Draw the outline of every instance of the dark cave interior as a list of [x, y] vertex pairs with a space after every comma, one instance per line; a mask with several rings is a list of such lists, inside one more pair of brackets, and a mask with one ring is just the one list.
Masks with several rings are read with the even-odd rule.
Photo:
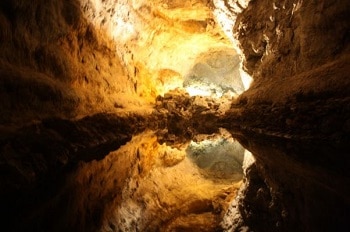
[[347, 231], [350, 214], [350, 50], [350, 3], [342, 0], [293, 1], [245, 0], [138, 0], [57, 0], [28, 2], [24, 0], [3, 0], [0, 4], [0, 207], [2, 231], [256, 231]]

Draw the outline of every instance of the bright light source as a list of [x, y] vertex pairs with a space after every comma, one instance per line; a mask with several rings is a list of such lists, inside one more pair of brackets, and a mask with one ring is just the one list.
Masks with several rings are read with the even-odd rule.
[[124, 42], [136, 36], [137, 34], [133, 24], [130, 20], [130, 15], [129, 15], [132, 10], [128, 4], [118, 2], [117, 4], [118, 10], [115, 12], [117, 12], [112, 19], [114, 31], [113, 29], [112, 34], [113, 38], [117, 39], [120, 41]]
[[202, 83], [196, 82], [190, 85], [186, 86], [185, 87], [186, 91], [188, 92], [190, 96], [203, 96], [207, 97], [218, 98], [222, 97], [223, 93], [223, 90], [218, 86], [213, 83], [207, 84], [209, 83]]
[[203, 89], [196, 87], [189, 86], [185, 88], [187, 92], [188, 92], [190, 96], [211, 96], [212, 94], [211, 90]]
[[247, 150], [245, 150], [244, 155], [243, 166], [243, 170], [246, 171], [246, 169], [252, 165], [255, 161], [255, 159], [251, 152]]
[[250, 86], [253, 80], [253, 78], [248, 74], [240, 68], [240, 74], [243, 85], [245, 90], [247, 90]]

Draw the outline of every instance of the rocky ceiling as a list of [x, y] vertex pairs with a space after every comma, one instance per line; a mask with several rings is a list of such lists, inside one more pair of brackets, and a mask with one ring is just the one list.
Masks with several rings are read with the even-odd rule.
[[[119, 108], [127, 108], [133, 111], [137, 107], [154, 102], [156, 97], [176, 88], [183, 88], [186, 80], [194, 76], [197, 82], [192, 89], [205, 88], [205, 84], [198, 86], [198, 80], [202, 83], [202, 74], [207, 73], [203, 78], [204, 83], [211, 84], [221, 92], [231, 88], [234, 96], [243, 92], [249, 85], [251, 78], [240, 70], [240, 58], [235, 49], [234, 40], [230, 31], [223, 31], [223, 27], [234, 24], [226, 10], [217, 9], [215, 5], [226, 6], [208, 1], [122, 1], [77, 0], [73, 1], [53, 1], [43, 6], [40, 0], [32, 4], [19, 1], [3, 1], [2, 6], [2, 53], [5, 78], [3, 83], [19, 90], [15, 100], [11, 92], [3, 91], [4, 109], [3, 120], [24, 120], [24, 114], [28, 116], [27, 120], [56, 115], [67, 117], [87, 115], [93, 112], [114, 111]], [[21, 99], [21, 106], [15, 107], [21, 114], [21, 118], [16, 118], [13, 105], [17, 105]], [[50, 97], [45, 96], [46, 91], [50, 91]], [[23, 112], [32, 109], [36, 112]], [[214, 92], [209, 89], [206, 94]]]
[[349, 171], [350, 105], [350, 45], [350, 2], [340, 0], [303, 1], [237, 0], [38, 0], [33, 2], [22, 0], [1, 0], [0, 5], [0, 208], [2, 229], [9, 231], [320, 231], [340, 231], [347, 223], [350, 207]]
[[[92, 23], [94, 27], [106, 32], [115, 42], [117, 53], [127, 71], [128, 78], [134, 85], [137, 94], [151, 101], [157, 96], [176, 88], [183, 88], [185, 80], [194, 76], [207, 83], [213, 83], [220, 90], [224, 87], [231, 87], [236, 94], [242, 93], [244, 89], [241, 81], [239, 56], [234, 49], [232, 35], [224, 33], [213, 12], [214, 5], [209, 1], [117, 1], [82, 1], [82, 7], [87, 20]], [[225, 75], [224, 80], [218, 80]], [[225, 57], [228, 53], [232, 57]], [[196, 84], [194, 88], [201, 88]], [[222, 82], [227, 82], [223, 87]]]

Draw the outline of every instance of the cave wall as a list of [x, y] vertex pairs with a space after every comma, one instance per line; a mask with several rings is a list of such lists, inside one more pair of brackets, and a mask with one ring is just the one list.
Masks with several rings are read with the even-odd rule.
[[241, 141], [247, 149], [251, 151], [256, 159], [256, 163], [247, 169], [245, 186], [242, 190], [239, 201], [231, 204], [227, 231], [340, 231], [347, 226], [346, 215], [350, 212], [348, 183], [349, 177], [348, 168], [350, 100], [349, 91], [350, 87], [348, 75], [350, 70], [349, 53], [350, 3], [343, 1], [250, 1], [247, 7], [236, 15], [234, 10], [226, 6], [226, 10], [236, 17], [233, 33], [243, 56], [243, 67], [254, 79], [250, 89], [244, 93], [233, 103], [225, 121], [231, 128], [233, 132], [239, 128], [246, 133], [245, 138]]
[[[182, 84], [182, 78], [195, 64], [196, 58], [207, 52], [208, 46], [220, 49], [233, 46], [218, 29], [213, 21], [212, 9], [230, 41], [236, 41], [244, 60], [243, 67], [254, 79], [253, 86], [232, 104], [232, 109], [223, 121], [227, 126], [247, 125], [259, 132], [273, 131], [275, 136], [289, 136], [296, 132], [305, 136], [314, 136], [314, 132], [338, 140], [350, 135], [349, 102], [349, 27], [348, 19], [349, 3], [342, 1], [291, 1], [279, 2], [259, 1], [166, 1], [119, 1], [114, 6], [114, 1], [70, 1], [66, 0], [26, 2], [5, 0], [0, 3], [0, 34], [2, 42], [0, 58], [1, 86], [1, 125], [31, 123], [35, 120], [51, 117], [74, 118], [99, 112], [110, 111], [136, 106], [140, 107], [143, 102], [139, 97], [149, 100], [156, 96]], [[71, 196], [69, 191], [57, 196], [56, 202], [50, 202], [50, 197], [55, 196], [58, 187], [53, 182], [61, 179], [57, 178], [82, 160], [102, 159], [109, 151], [116, 149], [128, 140], [135, 131], [145, 125], [144, 118], [140, 124], [128, 119], [103, 114], [73, 122], [55, 119], [46, 120], [1, 137], [1, 167], [5, 174], [2, 183], [2, 201], [10, 211], [7, 223], [12, 224], [20, 212], [21, 229], [29, 223], [36, 223], [31, 214], [38, 201], [42, 203], [33, 216], [45, 221], [45, 213], [67, 199], [74, 201], [70, 206], [77, 211], [71, 214], [64, 208], [64, 221], [80, 229], [90, 223], [95, 226], [101, 224], [101, 216], [106, 217], [96, 193], [80, 198], [79, 191], [84, 192], [84, 186], [92, 182], [100, 188], [103, 182], [91, 177], [89, 170], [77, 174], [78, 187], [76, 195]], [[298, 212], [288, 211], [288, 215], [282, 215], [291, 204], [288, 200], [302, 202], [304, 196], [299, 189], [306, 188], [307, 195], [305, 208], [312, 213], [317, 212], [317, 208], [309, 207], [317, 203], [312, 198], [315, 190], [308, 186], [313, 183], [322, 192], [324, 185], [338, 193], [342, 185], [331, 185], [332, 176], [325, 176], [326, 182], [298, 182], [282, 168], [285, 160], [296, 166], [288, 169], [291, 173], [297, 171], [307, 172], [310, 168], [303, 165], [305, 159], [298, 151], [294, 154], [301, 161], [296, 164], [284, 157], [277, 161], [270, 159], [275, 150], [268, 150], [259, 156], [260, 149], [248, 144], [256, 157], [260, 157], [247, 178], [252, 183], [240, 205], [244, 222], [257, 232], [275, 224], [274, 229], [282, 231], [299, 221], [304, 205], [298, 204]], [[185, 115], [170, 116], [169, 124], [182, 134], [181, 120]], [[36, 186], [43, 188], [52, 186], [43, 203], [38, 198]], [[114, 196], [110, 189], [104, 189], [105, 204], [113, 201]], [[160, 112], [157, 118], [150, 118], [146, 120], [161, 124], [164, 117]], [[127, 167], [131, 164], [127, 157], [114, 159]], [[206, 114], [199, 114], [192, 117], [200, 125]], [[285, 181], [296, 188], [276, 188]], [[282, 199], [282, 205], [267, 205], [275, 199]], [[42, 228], [40, 223], [50, 227], [46, 222], [37, 221], [38, 225], [31, 225], [33, 229]], [[209, 125], [216, 123], [217, 118], [208, 115]], [[312, 224], [300, 224], [297, 229], [315, 225], [317, 221]], [[320, 172], [316, 170], [306, 173], [317, 177]], [[69, 216], [83, 214], [77, 221]], [[57, 143], [54, 151], [47, 144]], [[120, 188], [114, 183], [110, 183], [111, 188]], [[266, 220], [260, 221], [261, 210]], [[176, 103], [170, 101], [172, 107], [177, 110]], [[101, 163], [109, 166], [108, 158]], [[338, 203], [330, 202], [328, 206], [333, 207]], [[125, 180], [123, 169], [120, 181]], [[89, 169], [91, 162], [81, 169]], [[106, 224], [106, 231], [114, 226]], [[28, 202], [27, 193], [34, 202]], [[124, 137], [114, 134], [118, 130]], [[114, 169], [111, 176], [120, 172]], [[315, 195], [323, 200], [325, 196]], [[52, 181], [50, 186], [44, 181]], [[11, 205], [16, 199], [17, 205]], [[205, 122], [202, 127], [207, 130]], [[183, 101], [188, 99], [179, 96]]]
[[0, 59], [1, 85], [1, 107], [2, 111], [1, 118], [1, 123], [17, 122], [26, 122], [52, 116], [73, 117], [104, 111], [111, 111], [116, 108], [128, 106], [129, 102], [133, 101], [131, 97], [135, 92], [132, 83], [128, 81], [125, 69], [116, 53], [114, 44], [105, 31], [95, 28], [93, 24], [86, 19], [82, 12], [80, 2], [76, 0], [72, 1], [58, 0], [29, 2], [20, 0], [16, 1], [5, 0], [0, 3], [1, 51]]
[[306, 71], [323, 65], [328, 62], [333, 61], [345, 54], [349, 54], [349, 24], [348, 22], [349, 2], [332, 0], [334, 1], [258, 1], [252, 1], [241, 15], [239, 14], [234, 30], [239, 41], [245, 57], [244, 62], [245, 69], [256, 78], [283, 78], [296, 75]]
[[253, 89], [246, 95], [261, 101], [272, 101], [276, 102], [295, 97], [296, 91], [306, 95], [309, 93], [319, 95], [329, 91], [330, 97], [334, 96], [343, 97], [349, 88], [349, 82], [346, 74], [349, 68], [349, 11], [350, 7], [348, 2], [333, 0], [335, 1], [251, 1], [241, 14], [238, 14], [234, 29], [235, 38], [239, 41], [239, 46], [243, 55], [243, 67], [254, 79]]
[[[231, 112], [227, 114], [231, 123], [261, 133], [290, 137], [296, 136], [303, 137], [332, 137], [336, 139], [345, 138], [349, 131], [349, 96], [350, 82], [348, 76], [350, 69], [349, 60], [349, 16], [350, 6], [348, 2], [340, 1], [251, 1], [240, 13], [230, 12], [237, 18], [233, 30], [233, 34], [242, 55], [244, 70], [251, 75], [254, 80], [249, 90], [242, 94], [237, 102], [233, 103]], [[226, 8], [227, 12], [233, 8]]]
[[[239, 1], [202, 1], [178, 2], [118, 1], [115, 5], [113, 1], [69, 1], [58, 0], [45, 3], [38, 1], [32, 4], [22, 1], [7, 1], [2, 2], [0, 6], [1, 40], [1, 92], [2, 122], [26, 122], [52, 116], [74, 117], [104, 111], [110, 111], [131, 106], [140, 106], [141, 98], [153, 101], [156, 96], [182, 85], [183, 79], [195, 67], [197, 58], [208, 52], [208, 46], [212, 49], [232, 48], [236, 44], [243, 59], [243, 69], [254, 78], [253, 86], [240, 97], [242, 103], [266, 103], [271, 106], [275, 103], [289, 104], [304, 101], [331, 98], [342, 99], [348, 95], [349, 83], [347, 76], [349, 68], [349, 28], [348, 19], [349, 3], [337, 1], [325, 2], [312, 1], [308, 2], [296, 1], [275, 2]], [[296, 127], [302, 119], [294, 118], [287, 120], [284, 115], [280, 123], [287, 127]], [[219, 24], [224, 30], [226, 37], [220, 31]], [[263, 121], [272, 121], [269, 117]]]
[[349, 195], [350, 191], [348, 186], [349, 180], [349, 174], [347, 170], [349, 166], [348, 145], [335, 144], [330, 141], [306, 141], [284, 140], [279, 138], [259, 136], [255, 134], [246, 134], [238, 140], [253, 153], [255, 160], [245, 171], [244, 184], [240, 192], [228, 211], [225, 225], [226, 231], [240, 231], [244, 229], [248, 231], [341, 231], [348, 226], [347, 217], [350, 211]]
[[184, 78], [196, 63], [197, 57], [211, 49], [232, 49], [231, 43], [221, 31], [214, 19], [210, 1], [205, 0], [179, 1], [165, 1], [161, 0], [153, 1], [132, 1], [128, 0], [118, 1], [104, 1], [86, 0], [81, 2], [84, 14], [96, 27], [104, 30], [114, 39], [117, 53], [126, 69], [129, 80], [133, 83], [136, 92], [145, 99], [153, 101], [157, 95], [162, 95], [172, 89], [182, 88]]
[[254, 78], [253, 87], [243, 95], [249, 97], [253, 101], [261, 101], [280, 102], [292, 97], [297, 92], [308, 95], [311, 90], [311, 94], [322, 95], [326, 88], [334, 95], [345, 95], [349, 86], [346, 75], [349, 65], [348, 61], [349, 49], [349, 3], [341, 1], [239, 1], [227, 0], [229, 1], [213, 1], [214, 7], [213, 11], [217, 20], [242, 56], [243, 62], [242, 69]]
[[88, 0], [78, 1], [52, 0], [48, 2], [37, 1], [33, 4], [19, 0], [12, 1], [6, 0], [0, 4], [1, 48], [1, 66], [2, 98], [1, 105], [3, 109], [2, 119], [3, 123], [40, 119], [52, 116], [75, 117], [105, 111], [113, 111], [123, 108], [132, 108], [154, 101], [155, 97], [177, 87], [182, 87], [184, 77], [196, 63], [196, 59], [210, 49], [232, 49], [232, 45], [214, 19], [211, 2], [202, 0], [181, 2], [167, 1], [113, 1]]

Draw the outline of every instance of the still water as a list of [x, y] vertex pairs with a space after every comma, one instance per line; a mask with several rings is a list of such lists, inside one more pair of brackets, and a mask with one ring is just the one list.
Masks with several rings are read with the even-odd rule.
[[[102, 159], [89, 162], [81, 162], [57, 183], [48, 183], [47, 188], [43, 185], [37, 192], [43, 191], [42, 197], [31, 204], [25, 205], [27, 214], [20, 227], [36, 231], [263, 231], [342, 231], [347, 226], [350, 213], [350, 164], [349, 145], [324, 141], [300, 141], [262, 136], [220, 129], [214, 133], [192, 135], [190, 139], [185, 136], [170, 134], [165, 130], [148, 130], [134, 135], [130, 141]], [[48, 192], [49, 186], [56, 187]]]

